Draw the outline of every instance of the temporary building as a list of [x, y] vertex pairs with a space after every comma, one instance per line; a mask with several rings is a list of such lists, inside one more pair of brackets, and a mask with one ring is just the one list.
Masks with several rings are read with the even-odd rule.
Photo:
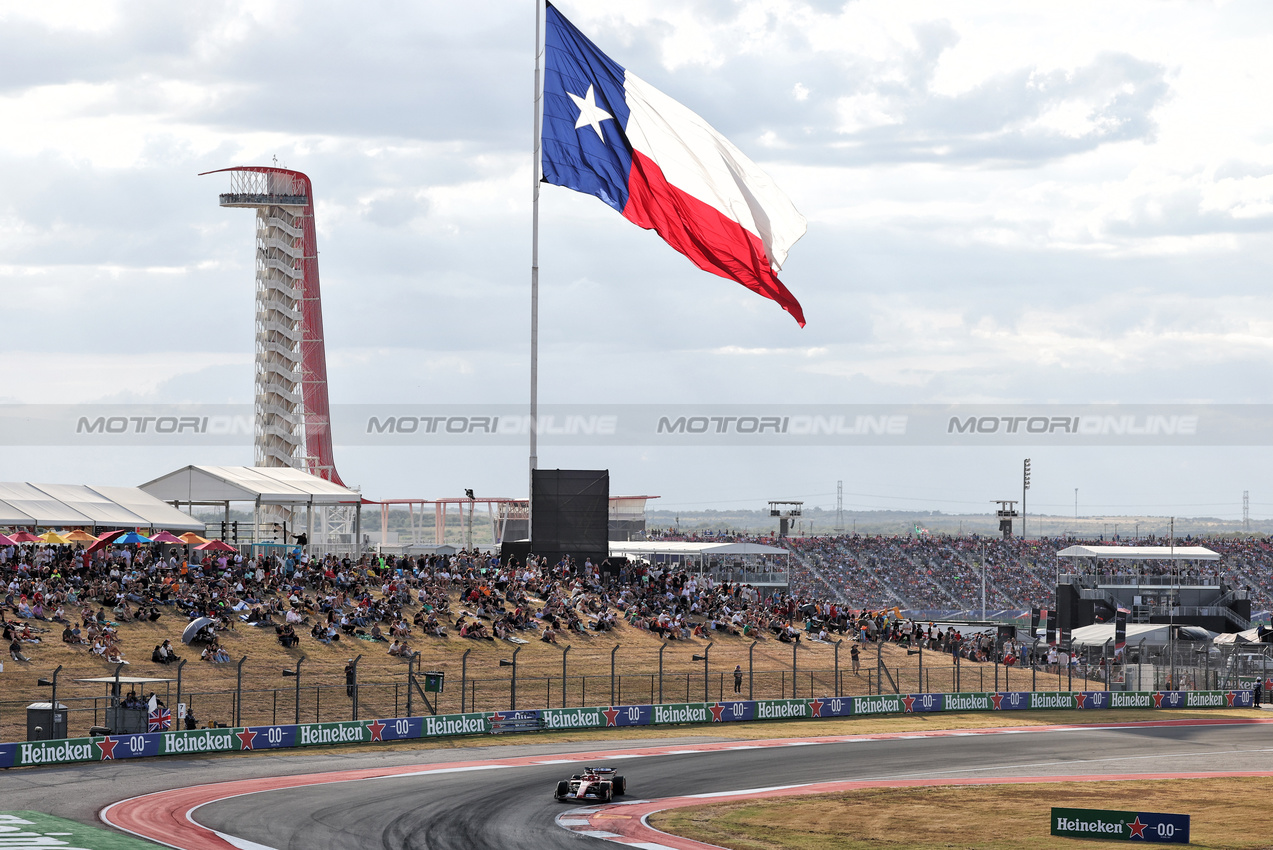
[[1, 482], [0, 487], [0, 526], [20, 527], [157, 528], [180, 531], [204, 529], [203, 523], [135, 487], [42, 484], [23, 482]]
[[[1146, 646], [1165, 646], [1170, 644], [1172, 624], [1128, 623], [1126, 627], [1126, 644], [1134, 646], [1144, 642]], [[1109, 622], [1084, 626], [1073, 630], [1072, 637], [1073, 645], [1077, 647], [1101, 647], [1108, 643], [1112, 647], [1115, 636], [1115, 622]], [[1209, 642], [1217, 638], [1217, 633], [1198, 626], [1186, 626], [1177, 626], [1177, 639]]]

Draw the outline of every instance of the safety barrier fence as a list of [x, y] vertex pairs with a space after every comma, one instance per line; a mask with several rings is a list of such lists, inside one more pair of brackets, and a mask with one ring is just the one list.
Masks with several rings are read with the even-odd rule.
[[861, 717], [903, 713], [1039, 710], [1150, 709], [1218, 709], [1252, 707], [1255, 691], [1238, 689], [1229, 691], [1079, 692], [1010, 692], [891, 694], [867, 696], [622, 705], [449, 714], [352, 721], [151, 732], [0, 744], [0, 768], [102, 761], [146, 757], [396, 741], [539, 730], [569, 730], [775, 720]]
[[[906, 692], [1083, 691], [1106, 687], [1096, 678], [1087, 678], [1083, 669], [1053, 671], [1000, 665], [994, 663], [951, 665], [927, 663], [919, 668], [877, 664], [871, 659], [856, 673], [850, 665], [781, 669], [709, 669], [696, 665], [649, 672], [582, 675], [545, 675], [544, 664], [497, 677], [478, 675], [468, 666], [459, 676], [451, 665], [444, 693], [429, 695], [440, 714], [511, 709], [586, 707], [603, 701], [611, 704], [662, 703], [674, 700], [774, 699], [797, 698], [818, 694], [846, 697]], [[353, 720], [373, 717], [398, 717], [418, 710], [418, 697], [411, 699], [410, 675], [396, 681], [368, 681], [357, 679], [352, 687], [328, 672], [279, 688], [235, 687], [224, 689], [190, 688], [171, 681], [158, 690], [158, 698], [176, 714], [180, 703], [203, 725], [217, 723], [225, 726]], [[63, 734], [77, 734], [108, 723], [107, 712], [118, 701], [109, 696], [84, 696], [64, 685], [56, 696], [67, 719]], [[0, 736], [14, 740], [21, 736], [28, 700], [0, 700]], [[35, 738], [51, 737], [48, 727]], [[945, 663], [950, 657], [937, 655]]]

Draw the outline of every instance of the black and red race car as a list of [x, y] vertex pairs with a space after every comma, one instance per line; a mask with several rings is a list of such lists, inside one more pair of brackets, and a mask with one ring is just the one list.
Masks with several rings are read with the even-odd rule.
[[583, 773], [572, 775], [571, 779], [558, 782], [554, 796], [556, 800], [566, 802], [579, 801], [610, 802], [613, 797], [626, 794], [626, 777], [617, 774], [613, 767], [596, 767], [590, 766], [585, 768]]

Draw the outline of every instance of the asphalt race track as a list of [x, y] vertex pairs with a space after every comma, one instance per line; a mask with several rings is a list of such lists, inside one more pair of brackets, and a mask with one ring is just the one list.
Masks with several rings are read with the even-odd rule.
[[[898, 739], [808, 746], [728, 750], [615, 761], [628, 778], [630, 798], [641, 799], [832, 780], [1086, 774], [1264, 770], [1270, 766], [1272, 726], [1262, 725], [1234, 727], [1164, 727]], [[572, 772], [569, 763], [340, 783], [263, 793], [210, 804], [198, 810], [195, 818], [205, 826], [280, 850], [357, 850], [377, 846], [392, 850], [415, 848], [554, 848], [579, 846], [579, 841], [614, 849], [613, 844], [564, 832], [553, 820], [568, 806], [552, 801], [554, 783]]]
[[[1249, 723], [1237, 725], [1140, 726], [985, 734], [903, 734], [880, 739], [798, 746], [757, 747], [760, 742], [739, 742], [736, 748], [615, 760], [628, 779], [630, 800], [839, 780], [917, 779], [1263, 771], [1273, 768], [1273, 724]], [[564, 831], [554, 818], [571, 807], [552, 800], [554, 783], [573, 771], [573, 762], [418, 774], [273, 790], [207, 803], [193, 813], [197, 823], [248, 842], [280, 850], [348, 850], [418, 848], [506, 848], [617, 847], [610, 843]], [[108, 802], [161, 789], [244, 778], [401, 765], [404, 772], [414, 765], [519, 757], [547, 761], [581, 751], [618, 751], [651, 746], [691, 749], [722, 737], [579, 744], [519, 743], [509, 747], [318, 756], [183, 760], [15, 771], [0, 777], [0, 795], [6, 809], [31, 808], [90, 822], [94, 813]]]

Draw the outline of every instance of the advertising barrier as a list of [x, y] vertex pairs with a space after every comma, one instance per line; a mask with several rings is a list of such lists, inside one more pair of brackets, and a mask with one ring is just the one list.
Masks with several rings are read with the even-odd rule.
[[48, 741], [0, 744], [0, 768], [91, 762], [148, 757], [351, 744], [363, 744], [509, 731], [507, 721], [525, 722], [518, 730], [560, 730], [825, 718], [867, 717], [884, 714], [1027, 710], [1158, 709], [1202, 708], [1207, 709], [1249, 708], [1254, 705], [1252, 690], [1222, 691], [1112, 692], [1001, 692], [938, 694], [892, 694], [852, 697], [818, 697], [806, 699], [752, 700], [556, 709], [531, 709], [512, 712], [474, 713], [291, 725], [277, 725], [113, 735]]
[[1117, 841], [1138, 840], [1157, 843], [1190, 843], [1190, 816], [1181, 814], [1062, 808], [1052, 807], [1051, 812], [1051, 834], [1056, 836]]

